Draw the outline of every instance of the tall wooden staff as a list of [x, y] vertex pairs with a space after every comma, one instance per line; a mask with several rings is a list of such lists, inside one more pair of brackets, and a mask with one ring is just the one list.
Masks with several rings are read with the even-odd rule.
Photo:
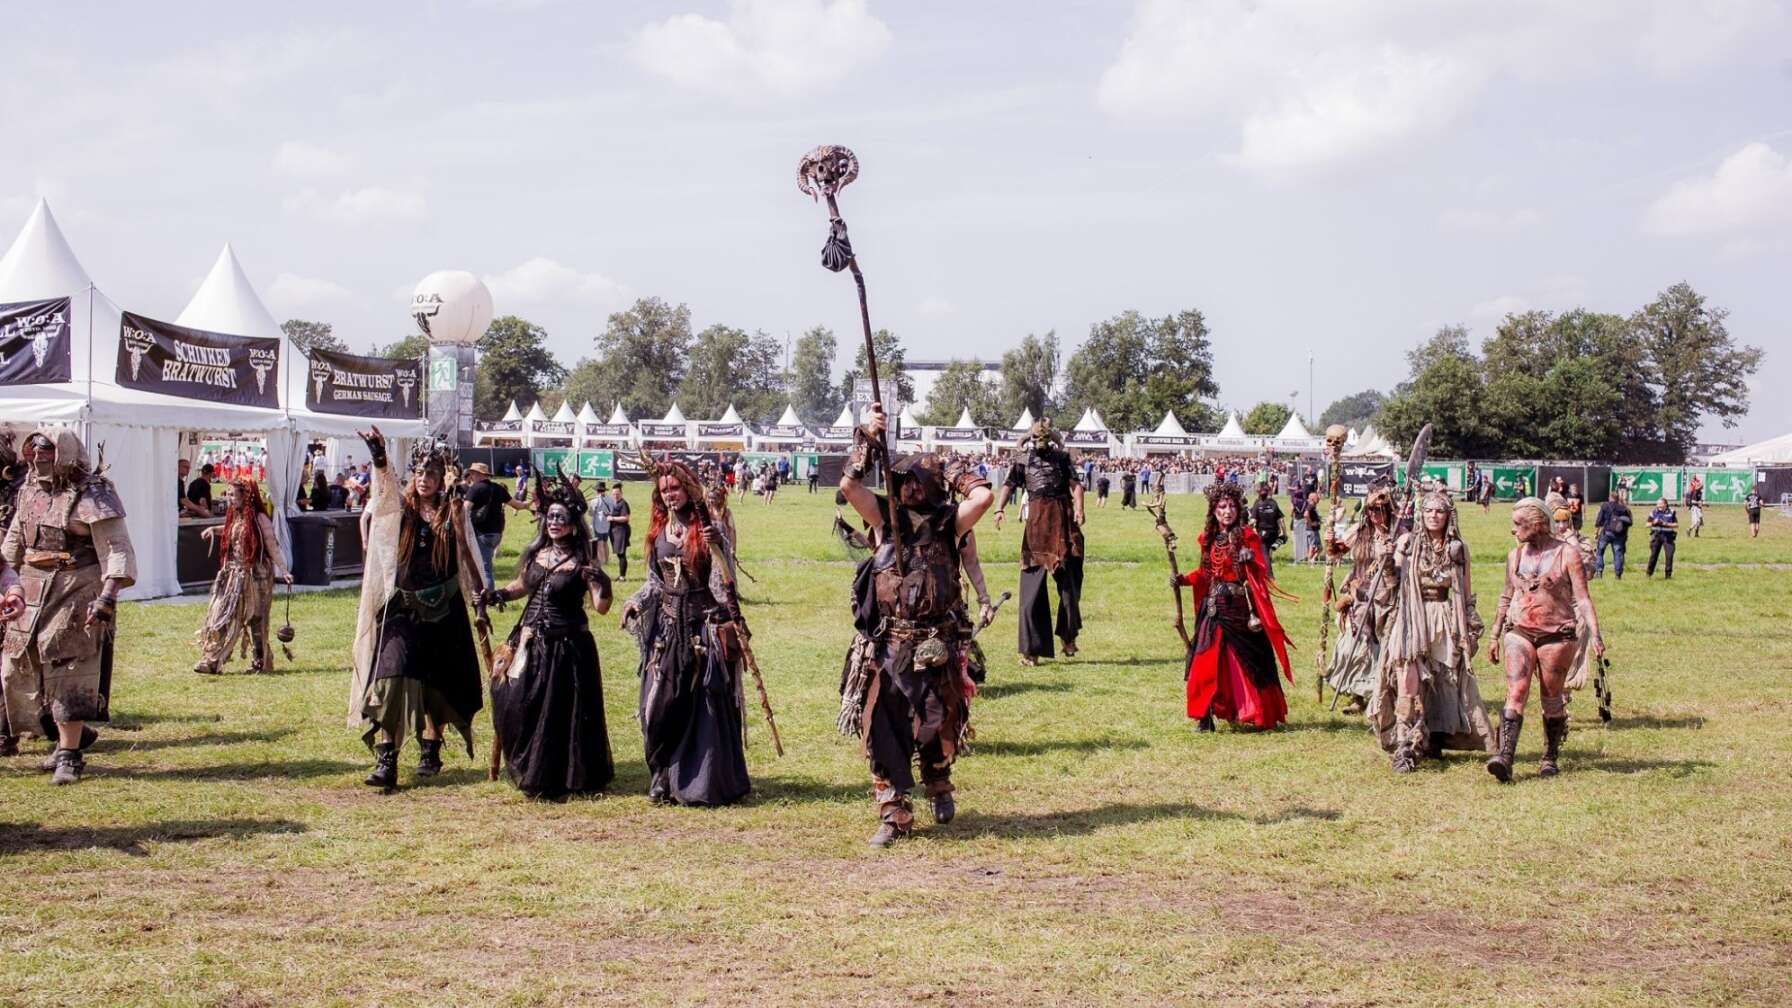
[[[1166, 496], [1160, 483], [1152, 503], [1147, 505], [1147, 510], [1154, 518], [1156, 530], [1163, 539], [1172, 578], [1180, 577], [1181, 573], [1176, 556], [1177, 537], [1168, 522], [1166, 515]], [[1181, 586], [1177, 584], [1172, 588], [1176, 607], [1176, 628], [1185, 646], [1185, 653], [1193, 647], [1186, 627]]]
[[[838, 208], [836, 194], [857, 178], [860, 162], [851, 150], [841, 145], [821, 145], [808, 152], [799, 162], [798, 189], [813, 199], [825, 199], [830, 219], [830, 233], [821, 255], [822, 265], [830, 271], [850, 270], [857, 288], [868, 372], [874, 395], [881, 403], [883, 389], [879, 379], [876, 350], [869, 315], [865, 281], [848, 237], [847, 228]], [[885, 505], [885, 528], [887, 537], [897, 537], [897, 475], [888, 463], [888, 444], [880, 441], [873, 448], [884, 463], [882, 467], [886, 484]], [[897, 549], [895, 559], [898, 576], [902, 576], [904, 565], [902, 551]]]
[[1321, 532], [1326, 556], [1326, 572], [1320, 607], [1319, 641], [1315, 659], [1316, 669], [1316, 701], [1322, 702], [1326, 675], [1326, 655], [1335, 587], [1336, 552], [1335, 548], [1336, 534], [1334, 515], [1339, 507], [1341, 498], [1341, 452], [1348, 435], [1348, 429], [1344, 425], [1335, 424], [1328, 427], [1325, 433], [1325, 455], [1328, 470], [1330, 506]]

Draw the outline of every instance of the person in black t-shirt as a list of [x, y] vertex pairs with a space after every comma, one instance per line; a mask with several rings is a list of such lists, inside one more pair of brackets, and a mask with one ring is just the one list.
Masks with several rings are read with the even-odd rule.
[[1760, 521], [1762, 505], [1762, 498], [1759, 492], [1752, 489], [1744, 498], [1745, 509], [1751, 538], [1758, 538], [1760, 530]]
[[194, 478], [188, 486], [186, 492], [186, 498], [191, 507], [188, 512], [199, 516], [210, 517], [213, 512], [213, 498], [211, 485], [215, 472], [214, 466], [210, 462], [202, 466], [200, 476]]
[[1262, 542], [1262, 553], [1266, 571], [1273, 580], [1272, 554], [1282, 538], [1284, 514], [1279, 504], [1271, 494], [1271, 488], [1269, 482], [1260, 480], [1257, 485], [1257, 498], [1251, 508], [1251, 519]]
[[505, 526], [505, 506], [526, 511], [530, 505], [514, 499], [506, 486], [502, 483], [491, 479], [489, 467], [484, 463], [474, 463], [467, 468], [465, 500], [482, 563], [483, 573], [487, 587], [495, 590], [496, 584], [493, 563], [496, 550], [503, 537]]
[[630, 516], [630, 506], [624, 498], [623, 482], [619, 481], [613, 487], [608, 509], [611, 545], [618, 567], [618, 580], [625, 580], [628, 564], [627, 551], [631, 537]]

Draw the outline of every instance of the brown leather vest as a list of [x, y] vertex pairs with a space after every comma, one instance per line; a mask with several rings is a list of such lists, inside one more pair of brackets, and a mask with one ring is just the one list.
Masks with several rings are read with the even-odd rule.
[[907, 511], [909, 530], [903, 538], [903, 576], [898, 577], [893, 549], [881, 548], [874, 562], [873, 586], [879, 613], [885, 617], [928, 623], [954, 619], [960, 602], [960, 557], [956, 541], [957, 508], [948, 504], [926, 513]]

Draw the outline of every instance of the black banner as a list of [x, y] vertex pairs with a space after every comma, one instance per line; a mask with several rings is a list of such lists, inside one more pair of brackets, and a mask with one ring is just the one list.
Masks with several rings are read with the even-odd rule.
[[494, 422], [483, 423], [477, 424], [477, 430], [482, 433], [494, 434], [501, 433], [522, 433], [524, 422], [521, 418], [515, 420], [502, 420]]
[[1152, 435], [1139, 435], [1134, 438], [1134, 444], [1155, 447], [1198, 447], [1200, 443], [1197, 438], [1186, 436]]
[[739, 439], [744, 437], [745, 429], [743, 424], [735, 423], [705, 423], [699, 422], [697, 426], [697, 437], [702, 438], [721, 438]]
[[1107, 447], [1110, 443], [1109, 433], [1102, 431], [1072, 431], [1065, 434], [1066, 444], [1073, 447]]
[[602, 424], [584, 423], [582, 427], [583, 436], [590, 438], [627, 439], [631, 433], [631, 424]]
[[679, 440], [684, 440], [687, 433], [686, 425], [681, 423], [642, 422], [638, 425], [643, 438]]
[[65, 382], [71, 380], [70, 298], [58, 298], [38, 301], [0, 304], [0, 384], [8, 385]]
[[575, 427], [575, 421], [564, 421], [538, 420], [531, 423], [532, 432], [544, 435], [560, 437], [570, 437], [574, 435]]
[[416, 419], [422, 412], [422, 365], [420, 361], [360, 356], [313, 348], [307, 354], [309, 361], [306, 388], [306, 405], [311, 411], [386, 419]]
[[802, 441], [806, 439], [808, 433], [802, 425], [779, 425], [775, 424], [769, 426], [765, 429], [764, 436], [767, 440], [790, 441]]
[[206, 331], [154, 320], [126, 312], [121, 316], [120, 347], [115, 378], [118, 385], [172, 396], [267, 408], [278, 408], [279, 338], [244, 337]]
[[817, 440], [824, 441], [852, 441], [854, 436], [854, 428], [850, 426], [830, 426], [821, 428], [816, 432]]
[[1395, 464], [1391, 462], [1362, 462], [1342, 461], [1340, 473], [1340, 491], [1343, 496], [1352, 497], [1366, 497], [1373, 483], [1379, 479], [1394, 480]]

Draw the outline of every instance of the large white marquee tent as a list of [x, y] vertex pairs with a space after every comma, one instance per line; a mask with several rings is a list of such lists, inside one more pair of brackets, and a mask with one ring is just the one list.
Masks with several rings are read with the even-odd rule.
[[[306, 357], [280, 331], [227, 245], [204, 282], [175, 323], [235, 335], [280, 339], [279, 409], [258, 408], [182, 398], [120, 386], [116, 382], [121, 309], [94, 284], [69, 245], [47, 204], [41, 200], [0, 263], [0, 304], [68, 296], [71, 303], [71, 379], [67, 383], [0, 386], [0, 422], [21, 430], [44, 423], [77, 426], [93, 457], [103, 447], [105, 460], [127, 510], [127, 522], [138, 559], [138, 581], [124, 597], [146, 599], [180, 592], [176, 563], [177, 523], [173, 502], [179, 493], [176, 465], [185, 431], [230, 431], [266, 437], [268, 444], [268, 481], [278, 523], [284, 530], [305, 437], [351, 437], [366, 419], [313, 412], [305, 408]], [[426, 432], [423, 420], [380, 423], [392, 438], [416, 437]]]

